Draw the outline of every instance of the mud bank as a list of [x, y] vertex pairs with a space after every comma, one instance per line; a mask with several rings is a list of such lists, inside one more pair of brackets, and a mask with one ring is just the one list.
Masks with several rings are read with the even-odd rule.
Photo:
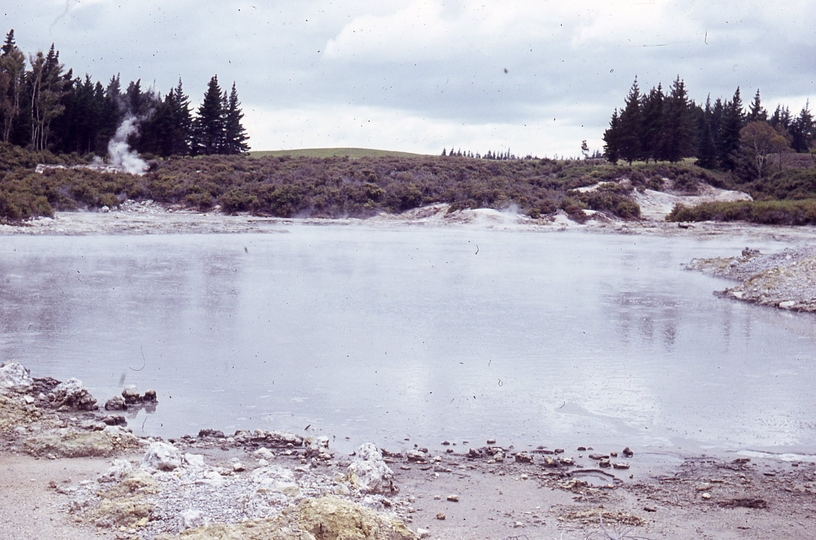
[[19, 364], [6, 363], [0, 370], [0, 519], [7, 538], [208, 539], [212, 538], [351, 539], [652, 538], [803, 538], [816, 526], [816, 462], [801, 456], [681, 456], [625, 447], [611, 448], [541, 446], [531, 451], [517, 451], [496, 441], [435, 441], [405, 452], [392, 452], [365, 442], [350, 456], [336, 453], [327, 437], [258, 430], [227, 434], [205, 429], [197, 435], [167, 440], [134, 437], [125, 426], [105, 424], [111, 414], [95, 408], [77, 380], [70, 385], [84, 400], [65, 399], [56, 380], [32, 379]]
[[745, 248], [739, 256], [692, 260], [687, 268], [738, 281], [737, 285], [718, 292], [721, 296], [747, 302], [788, 310], [806, 312], [816, 312], [816, 245], [804, 245], [799, 247], [787, 248], [778, 253], [764, 254], [755, 249]]
[[[501, 230], [565, 231], [574, 230], [618, 234], [639, 234], [666, 237], [690, 237], [699, 238], [730, 236], [798, 242], [816, 239], [816, 227], [779, 227], [717, 222], [681, 223], [668, 222], [664, 220], [670, 208], [663, 200], [653, 201], [649, 197], [640, 200], [644, 218], [636, 220], [619, 220], [598, 212], [587, 211], [589, 218], [584, 224], [573, 221], [562, 212], [552, 216], [535, 219], [517, 213], [513, 210], [471, 209], [451, 211], [449, 204], [437, 204], [411, 210], [398, 214], [380, 214], [367, 219], [347, 218], [343, 219], [305, 218], [292, 219], [259, 217], [245, 214], [228, 215], [216, 210], [205, 213], [194, 212], [184, 208], [147, 201], [138, 202], [128, 201], [118, 208], [105, 212], [57, 212], [53, 218], [37, 218], [14, 224], [0, 224], [0, 235], [62, 236], [97, 235], [281, 233], [291, 226], [304, 225], [318, 226], [327, 224], [380, 226], [451, 227], [467, 226]], [[691, 198], [674, 196], [673, 203]]]

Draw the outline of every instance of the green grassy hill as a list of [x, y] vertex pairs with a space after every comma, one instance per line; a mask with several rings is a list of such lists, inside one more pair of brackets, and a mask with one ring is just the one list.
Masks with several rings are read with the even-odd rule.
[[310, 148], [308, 149], [276, 150], [274, 151], [254, 151], [250, 152], [250, 157], [259, 157], [272, 156], [277, 157], [286, 155], [296, 157], [328, 158], [329, 157], [347, 157], [352, 159], [356, 159], [366, 157], [414, 157], [423, 156], [423, 154], [419, 154], [404, 152], [359, 148]]

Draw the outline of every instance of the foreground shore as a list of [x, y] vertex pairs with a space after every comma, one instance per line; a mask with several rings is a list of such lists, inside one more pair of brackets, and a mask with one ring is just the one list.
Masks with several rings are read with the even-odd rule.
[[0, 522], [13, 538], [109, 538], [114, 539], [237, 538], [495, 539], [500, 538], [804, 538], [816, 525], [816, 463], [791, 456], [686, 456], [656, 453], [635, 448], [545, 447], [519, 452], [496, 441], [430, 441], [406, 452], [393, 452], [362, 442], [354, 455], [340, 455], [331, 448], [328, 438], [258, 430], [225, 434], [209, 430], [176, 440], [134, 437], [112, 411], [99, 410], [81, 383], [29, 378], [21, 365], [7, 362], [0, 370]]

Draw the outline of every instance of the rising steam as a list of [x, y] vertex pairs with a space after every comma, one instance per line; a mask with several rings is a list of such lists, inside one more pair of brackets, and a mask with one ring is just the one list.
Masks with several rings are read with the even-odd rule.
[[130, 148], [126, 139], [137, 131], [137, 118], [129, 114], [125, 118], [119, 126], [114, 136], [108, 143], [108, 160], [110, 165], [115, 168], [131, 174], [142, 175], [147, 171], [148, 167], [147, 163], [139, 157], [138, 153]]

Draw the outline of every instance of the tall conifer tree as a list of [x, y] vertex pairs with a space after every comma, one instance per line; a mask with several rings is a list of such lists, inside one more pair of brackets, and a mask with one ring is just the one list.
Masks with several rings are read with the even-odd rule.
[[201, 105], [193, 122], [192, 153], [196, 155], [207, 155], [219, 153], [223, 145], [224, 127], [224, 111], [222, 99], [222, 92], [218, 83], [217, 74], [211, 78]]
[[725, 103], [721, 122], [719, 126], [717, 153], [720, 165], [724, 170], [733, 171], [736, 166], [737, 155], [740, 145], [740, 131], [744, 124], [744, 120], [739, 86], [731, 101]]
[[247, 152], [250, 149], [247, 143], [248, 137], [242, 124], [243, 114], [241, 110], [235, 83], [233, 83], [224, 114], [224, 143], [222, 152], [226, 154], [238, 154]]
[[640, 104], [641, 98], [638, 85], [636, 78], [625, 101], [625, 107], [620, 114], [619, 120], [620, 130], [618, 141], [619, 156], [630, 164], [634, 161], [642, 157], [641, 146], [641, 129], [642, 123], [641, 108]]
[[672, 86], [670, 95], [666, 98], [659, 144], [659, 158], [672, 162], [676, 162], [686, 157], [693, 155], [694, 151], [693, 143], [694, 137], [692, 119], [687, 94], [684, 83], [678, 75]]

